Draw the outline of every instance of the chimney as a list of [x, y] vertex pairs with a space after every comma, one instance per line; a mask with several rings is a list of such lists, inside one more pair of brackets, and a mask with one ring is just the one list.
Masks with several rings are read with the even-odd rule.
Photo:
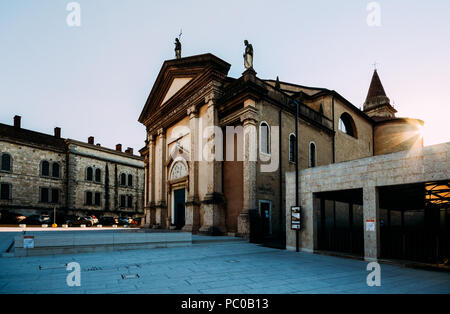
[[122, 149], [122, 145], [121, 144], [117, 144], [116, 147], [116, 151], [120, 151], [121, 153]]
[[88, 139], [88, 144], [90, 144], [94, 145], [94, 137], [92, 136], [91, 135]]
[[125, 153], [132, 155], [133, 155], [133, 148], [129, 147], [125, 150]]
[[14, 115], [14, 127], [19, 128], [21, 128], [21, 116], [16, 115], [15, 117]]
[[59, 127], [55, 127], [54, 130], [54, 136], [59, 139], [61, 138], [61, 128]]

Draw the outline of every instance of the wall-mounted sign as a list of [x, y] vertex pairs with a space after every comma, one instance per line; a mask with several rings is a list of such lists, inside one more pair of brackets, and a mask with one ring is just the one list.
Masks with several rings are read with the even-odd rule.
[[295, 206], [291, 207], [291, 229], [294, 230], [300, 230], [301, 228], [301, 208], [298, 206]]
[[24, 248], [34, 248], [34, 236], [24, 236], [24, 240], [23, 245]]
[[366, 219], [366, 231], [375, 231], [375, 220], [373, 219]]

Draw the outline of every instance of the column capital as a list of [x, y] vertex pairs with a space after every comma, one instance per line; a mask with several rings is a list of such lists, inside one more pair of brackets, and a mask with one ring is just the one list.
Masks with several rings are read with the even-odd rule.
[[240, 121], [244, 124], [242, 125], [251, 124], [255, 125], [257, 124], [259, 120], [258, 116], [258, 112], [256, 108], [252, 107], [247, 107], [242, 113], [240, 117]]
[[148, 134], [147, 139], [147, 140], [149, 144], [153, 144], [155, 140], [156, 136], [155, 134]]
[[213, 91], [211, 92], [205, 96], [205, 102], [208, 106], [208, 107], [212, 106], [216, 104], [217, 100], [219, 97], [219, 95], [217, 91]]
[[199, 111], [197, 106], [195, 105], [193, 105], [187, 109], [187, 115], [191, 118], [189, 119], [195, 118], [199, 117], [198, 116]]
[[157, 135], [163, 137], [167, 136], [166, 135], [165, 129], [163, 128], [161, 128], [157, 130]]

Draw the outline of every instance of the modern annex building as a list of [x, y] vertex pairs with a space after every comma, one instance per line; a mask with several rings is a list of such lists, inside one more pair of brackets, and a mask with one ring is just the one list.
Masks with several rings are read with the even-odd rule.
[[40, 214], [44, 213], [51, 214], [55, 207], [58, 213], [69, 215], [83, 215], [110, 216], [117, 217], [123, 215], [138, 217], [143, 217], [144, 166], [142, 157], [134, 155], [130, 147], [124, 153], [119, 143], [115, 150], [106, 148], [94, 143], [94, 137], [89, 137], [87, 143], [61, 137], [61, 128], [55, 127], [53, 136], [21, 128], [21, 116], [14, 116], [14, 125], [0, 124], [0, 154], [1, 158], [0, 177], [1, 194], [0, 201], [0, 208], [3, 213], [19, 213], [23, 215]]
[[[331, 188], [338, 189], [340, 172], [334, 172], [333, 164], [343, 165], [347, 162], [359, 163], [386, 158], [373, 156], [423, 149], [423, 140], [420, 132], [424, 122], [417, 119], [395, 117], [396, 111], [390, 102], [375, 70], [363, 110], [357, 108], [336, 91], [259, 78], [246, 59], [246, 71], [238, 78], [228, 77], [230, 64], [211, 54], [203, 54], [164, 62], [138, 120], [147, 127], [146, 145], [140, 152], [145, 158], [145, 224], [150, 227], [180, 229], [199, 233], [240, 235], [269, 243], [278, 240], [278, 246], [295, 248], [295, 232], [290, 230], [291, 216], [290, 208], [295, 204], [295, 181], [292, 176], [297, 164], [302, 174], [299, 189], [311, 194], [300, 199], [302, 223], [300, 247], [312, 251], [354, 252], [364, 257], [364, 245], [372, 241], [372, 236], [363, 231], [362, 200], [362, 195], [345, 193], [347, 198], [338, 198], [323, 194], [322, 198], [328, 207], [313, 209], [310, 200]], [[325, 185], [309, 191], [309, 181], [321, 167], [330, 167], [327, 180], [336, 179], [336, 186]], [[345, 220], [346, 227], [350, 218], [355, 228], [329, 228]], [[296, 106], [298, 102], [298, 150], [296, 150]], [[339, 202], [357, 197], [349, 210], [348, 204]], [[346, 241], [333, 241], [339, 232]], [[351, 245], [348, 239], [359, 233], [357, 239]], [[340, 211], [348, 213], [344, 218], [335, 213]], [[371, 213], [369, 218], [378, 219], [379, 215]], [[372, 250], [367, 256], [380, 255]], [[390, 222], [392, 226], [397, 216], [392, 216]], [[448, 171], [439, 178], [448, 177]], [[365, 181], [364, 172], [359, 178]], [[445, 225], [448, 231], [448, 217]], [[374, 221], [377, 229], [379, 221]]]

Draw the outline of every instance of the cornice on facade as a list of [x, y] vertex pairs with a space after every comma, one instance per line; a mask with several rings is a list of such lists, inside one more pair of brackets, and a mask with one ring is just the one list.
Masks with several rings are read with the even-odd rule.
[[[139, 121], [145, 125], [149, 134], [155, 133], [157, 129], [162, 127], [166, 128], [185, 116], [189, 107], [194, 106], [198, 107], [205, 104], [204, 96], [213, 93], [219, 95], [215, 100], [218, 110], [220, 119], [230, 116], [234, 112], [241, 109], [245, 100], [250, 99], [258, 101], [263, 99], [295, 115], [294, 99], [300, 104], [300, 118], [318, 127], [329, 131], [333, 130], [333, 117], [328, 117], [307, 105], [306, 101], [314, 101], [321, 97], [334, 97], [350, 110], [373, 125], [375, 121], [368, 115], [355, 106], [336, 91], [318, 87], [311, 87], [284, 82], [280, 82], [278, 89], [276, 80], [264, 80], [257, 77], [256, 72], [252, 69], [247, 70], [237, 79], [226, 76], [231, 65], [211, 54], [207, 54], [175, 60], [165, 61], [148, 98], [140, 116]], [[184, 77], [197, 73], [193, 78], [166, 101], [161, 105], [161, 101], [170, 88], [170, 84], [177, 77]]]

